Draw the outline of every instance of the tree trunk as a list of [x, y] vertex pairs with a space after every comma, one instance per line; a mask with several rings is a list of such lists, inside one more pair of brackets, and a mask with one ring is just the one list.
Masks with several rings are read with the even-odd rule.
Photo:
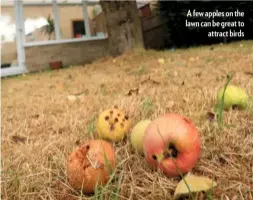
[[111, 0], [107, 1], [100, 1], [101, 6], [105, 17], [108, 36], [109, 44], [109, 53], [113, 56], [117, 56], [121, 54], [125, 51], [138, 47], [139, 48], [143, 48], [143, 40], [141, 24], [140, 18], [138, 12], [136, 1], [120, 1]]

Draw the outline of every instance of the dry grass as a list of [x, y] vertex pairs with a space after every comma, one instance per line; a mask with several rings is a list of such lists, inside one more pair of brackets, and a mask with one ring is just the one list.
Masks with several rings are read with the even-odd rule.
[[[2, 180], [1, 184], [2, 192], [2, 199], [10, 200], [21, 199], [92, 199], [92, 196], [83, 196], [71, 190], [66, 179], [65, 165], [67, 156], [77, 147], [77, 142], [94, 137], [96, 117], [102, 110], [117, 105], [128, 112], [134, 125], [140, 119], [148, 118], [153, 119], [166, 112], [175, 112], [189, 117], [195, 124], [201, 135], [202, 147], [201, 157], [193, 172], [198, 175], [203, 175], [214, 179], [219, 186], [214, 189], [213, 199], [235, 200], [240, 199], [249, 200], [253, 198], [253, 119], [253, 110], [245, 111], [230, 110], [224, 114], [224, 129], [220, 130], [215, 123], [210, 123], [206, 117], [207, 111], [212, 111], [215, 103], [217, 90], [225, 84], [227, 73], [233, 71], [235, 75], [231, 83], [239, 85], [247, 90], [249, 94], [253, 97], [253, 76], [244, 72], [252, 72], [253, 56], [253, 41], [220, 46], [216, 45], [212, 51], [209, 47], [194, 48], [186, 50], [177, 50], [173, 52], [138, 51], [125, 54], [115, 60], [108, 58], [97, 61], [90, 65], [70, 68], [57, 71], [48, 71], [41, 73], [2, 79]], [[128, 139], [115, 145], [119, 167], [124, 173], [120, 195], [120, 199], [129, 199], [162, 200], [171, 199], [179, 178], [170, 179], [148, 168], [143, 157], [133, 154]], [[72, 102], [67, 99], [67, 95], [83, 93], [78, 100]], [[105, 193], [107, 199], [117, 184], [113, 182]], [[150, 81], [142, 84], [139, 83], [149, 76], [160, 83], [156, 84]], [[139, 88], [139, 94], [126, 95], [129, 89]], [[163, 66], [157, 62], [158, 58], [164, 58], [166, 62]]]

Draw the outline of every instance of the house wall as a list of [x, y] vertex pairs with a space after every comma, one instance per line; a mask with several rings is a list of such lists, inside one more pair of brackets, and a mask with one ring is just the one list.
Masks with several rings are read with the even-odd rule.
[[12, 42], [5, 42], [7, 43], [2, 43], [1, 46], [1, 63], [4, 64], [15, 62], [16, 62], [18, 58], [17, 59], [16, 43]]
[[68, 43], [62, 44], [48, 45], [28, 47], [25, 48], [26, 52], [26, 65], [29, 71], [32, 72], [47, 69], [50, 61], [56, 61], [61, 60], [64, 66], [75, 65], [80, 65], [88, 63], [93, 61], [101, 57], [108, 55], [108, 42], [107, 38], [102, 40], [99, 40], [79, 42]]

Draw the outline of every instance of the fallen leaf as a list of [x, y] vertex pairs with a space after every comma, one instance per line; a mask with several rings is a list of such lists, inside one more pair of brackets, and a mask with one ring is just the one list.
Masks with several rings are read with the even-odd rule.
[[74, 95], [68, 95], [67, 97], [69, 101], [73, 101], [72, 102], [76, 101], [77, 97]]
[[158, 61], [160, 64], [164, 64], [165, 62], [166, 61], [162, 58], [158, 59]]
[[198, 78], [199, 77], [203, 74], [200, 72], [195, 74]]
[[[173, 199], [176, 200], [177, 200], [185, 196], [188, 196], [194, 193], [205, 192], [206, 192], [217, 186], [217, 183], [206, 177], [202, 176], [197, 176], [190, 173], [189, 173], [184, 177], [184, 181], [183, 178], [178, 184], [175, 191]], [[185, 181], [188, 184], [186, 186]], [[191, 188], [190, 189], [190, 191], [189, 191], [188, 187]]]
[[87, 89], [84, 90], [84, 91], [77, 93], [76, 93], [72, 95], [77, 96], [88, 95], [89, 94], [89, 90]]
[[25, 137], [20, 136], [16, 135], [12, 135], [14, 136], [11, 136], [12, 141], [16, 143], [21, 142], [22, 143], [26, 143], [24, 142], [28, 139]]
[[247, 75], [249, 75], [253, 76], [253, 72], [243, 72]]
[[152, 80], [150, 77], [150, 75], [148, 78], [143, 80], [142, 82], [141, 80], [141, 84], [143, 84], [149, 82], [153, 83], [154, 84], [159, 84], [161, 83], [155, 80]]
[[210, 122], [214, 122], [216, 118], [215, 114], [211, 112], [208, 112], [207, 114], [207, 118]]
[[39, 114], [35, 114], [35, 115], [30, 116], [33, 118], [39, 118]]
[[130, 89], [126, 95], [129, 96], [130, 96], [135, 93], [137, 96], [139, 93], [139, 88], [134, 88], [136, 89]]
[[187, 97], [183, 97], [183, 101], [187, 103], [188, 101], [189, 103], [189, 99]]
[[79, 146], [81, 143], [79, 139], [75, 141], [75, 145]]
[[57, 133], [62, 134], [66, 129], [67, 128], [61, 127], [60, 127], [57, 132]]
[[151, 80], [152, 83], [155, 84], [159, 84], [161, 83], [155, 80]]

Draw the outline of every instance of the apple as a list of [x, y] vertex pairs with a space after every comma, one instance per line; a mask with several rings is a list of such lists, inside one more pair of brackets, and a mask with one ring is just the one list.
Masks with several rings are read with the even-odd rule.
[[132, 147], [134, 148], [136, 152], [143, 154], [143, 139], [145, 132], [145, 131], [147, 127], [151, 121], [152, 120], [147, 119], [146, 120], [142, 120], [137, 123], [133, 128], [131, 132], [130, 139]]
[[[249, 97], [245, 90], [237, 86], [233, 85], [228, 85], [225, 92], [224, 97], [224, 110], [227, 110], [234, 107], [237, 107], [241, 109], [246, 109], [248, 106], [249, 101]], [[222, 99], [222, 97], [225, 87], [222, 87], [218, 92], [218, 96], [217, 94], [218, 100], [218, 104], [220, 104]]]
[[172, 114], [166, 114], [152, 121], [148, 126], [145, 132], [143, 140], [143, 147], [145, 159], [148, 165], [151, 167], [162, 171], [166, 176], [171, 177], [179, 176], [180, 172], [184, 174], [190, 171], [197, 163], [199, 158], [200, 152], [200, 137], [193, 123], [188, 119], [184, 116], [177, 114], [170, 113]]
[[118, 141], [124, 139], [127, 134], [129, 133], [130, 129], [130, 120], [128, 116], [121, 110], [117, 108], [110, 108], [112, 109], [107, 109], [102, 112], [99, 117], [97, 123], [97, 130], [99, 139], [106, 139], [112, 141]]
[[113, 171], [116, 167], [116, 156], [115, 151], [112, 145], [106, 141], [100, 140], [87, 140], [80, 146], [74, 151], [69, 155], [67, 162], [67, 176], [69, 184], [76, 190], [81, 190], [85, 193], [93, 193], [95, 189], [97, 184], [100, 186], [104, 186], [108, 182]]

